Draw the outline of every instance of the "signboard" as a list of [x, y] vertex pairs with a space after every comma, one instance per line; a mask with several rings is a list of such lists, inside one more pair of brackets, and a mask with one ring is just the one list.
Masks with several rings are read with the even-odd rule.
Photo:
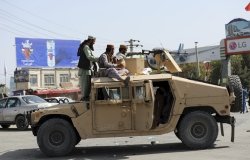
[[71, 67], [76, 67], [78, 62], [79, 57], [77, 57], [77, 50], [79, 46], [80, 42], [79, 40], [66, 40], [48, 39], [44, 39], [24, 38], [15, 38], [16, 50], [16, 59], [17, 67], [44, 67], [42, 68], [48, 67], [52, 68]]
[[14, 71], [14, 81], [15, 83], [20, 82], [29, 82], [29, 71], [26, 69], [20, 69], [22, 70], [18, 70]]
[[236, 18], [238, 19], [234, 19], [227, 24], [225, 25], [226, 33], [226, 38], [229, 38], [241, 36], [246, 36], [250, 35], [250, 22], [246, 20], [241, 18]]
[[225, 54], [227, 55], [242, 54], [249, 54], [250, 52], [250, 36], [246, 37], [236, 38], [226, 39], [225, 40], [225, 44], [226, 50]]

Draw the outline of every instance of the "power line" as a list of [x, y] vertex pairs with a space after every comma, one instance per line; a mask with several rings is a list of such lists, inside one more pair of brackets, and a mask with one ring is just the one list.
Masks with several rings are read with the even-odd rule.
[[[81, 34], [86, 35], [84, 36], [88, 37], [86, 36], [91, 34], [83, 33], [75, 29], [73, 29], [64, 25], [63, 25], [56, 23], [55, 22], [45, 18], [41, 16], [31, 12], [18, 6], [11, 3], [5, 0], [1, 0], [4, 2], [10, 6], [11, 6], [20, 10], [26, 13], [27, 13], [32, 16], [38, 19], [40, 19], [44, 21], [49, 22], [49, 24], [58, 25], [56, 26], [62, 27], [66, 29], [68, 29], [74, 32], [74, 33]], [[100, 41], [104, 40], [105, 42], [109, 42], [111, 41], [115, 43], [122, 43], [122, 41], [112, 40], [106, 38], [98, 37], [97, 36], [98, 40], [102, 40]], [[82, 36], [81, 38], [77, 37], [74, 38], [78, 39], [82, 39]]]
[[1, 25], [4, 25], [1, 27], [7, 26], [5, 27], [9, 27], [7, 28], [21, 33], [26, 35], [30, 35], [24, 32], [14, 28], [6, 24], [4, 24], [0, 22]]
[[[47, 36], [55, 38], [55, 37], [52, 36], [48, 34], [40, 32], [41, 31], [36, 30], [36, 28], [33, 28], [27, 25], [28, 24], [23, 24], [22, 22], [20, 23], [21, 22], [16, 22], [15, 20], [4, 17], [1, 15], [0, 16], [0, 17], [8, 21], [9, 22], [14, 24], [20, 27], [22, 27], [26, 30], [27, 29], [30, 31], [32, 31], [39, 34], [43, 36]], [[31, 33], [25, 32], [25, 34], [29, 34]], [[34, 34], [31, 35], [34, 36]]]
[[[20, 20], [16, 21], [14, 17], [14, 20], [13, 17], [5, 14], [6, 15], [0, 15], [1, 17], [9, 22], [14, 24], [20, 27], [22, 27], [26, 30], [28, 29], [30, 31], [35, 31], [33, 32], [38, 33], [42, 35], [42, 36], [46, 35], [47, 36], [52, 37], [52, 36], [46, 33], [41, 33], [43, 32], [38, 31], [36, 27], [35, 28], [30, 26], [31, 25], [26, 25], [28, 24], [24, 23], [21, 21]], [[10, 18], [2, 17], [5, 16], [9, 17]], [[27, 35], [27, 32], [26, 33]]]
[[[29, 22], [22, 18], [20, 18], [17, 16], [5, 10], [1, 9], [0, 10], [1, 14], [2, 13], [0, 16], [4, 19], [11, 23], [13, 23], [24, 28], [34, 32], [34, 33], [48, 36], [54, 39], [59, 39], [55, 37], [50, 34], [56, 35], [59, 35], [65, 37], [72, 37], [74, 36], [70, 36], [63, 34], [62, 34], [46, 29], [42, 27]], [[37, 18], [37, 19], [41, 19], [44, 21], [49, 22], [49, 24], [56, 24], [56, 25], [62, 27], [67, 28], [69, 28], [62, 25], [57, 24], [49, 20], [40, 16], [38, 16], [35, 14], [22, 8], [12, 4], [4, 0], [4, 2], [11, 6], [29, 14], [30, 15]], [[122, 41], [117, 41], [109, 40], [105, 38], [97, 37], [98, 41], [99, 41], [103, 44], [96, 44], [97, 48], [101, 48], [96, 50], [104, 50], [102, 49], [106, 47], [106, 44], [111, 43], [122, 43]], [[9, 32], [15, 34], [20, 31], [19, 35], [25, 35], [23, 36], [31, 35], [30, 33], [23, 31], [21, 31], [15, 28], [11, 27], [10, 26], [7, 32]], [[69, 29], [75, 31], [77, 31], [74, 29]], [[83, 39], [81, 38], [76, 38], [79, 39]], [[107, 42], [105, 45], [104, 42]], [[4, 29], [5, 31], [7, 30], [5, 29]], [[31, 36], [34, 37], [34, 35]], [[6, 25], [8, 24], [3, 24]]]
[[6, 31], [7, 32], [17, 35], [25, 36], [25, 35], [12, 31], [2, 27], [1, 25], [0, 28]]
[[[8, 2], [9, 1], [3, 0], [2, 1], [9, 5], [22, 11], [29, 14], [30, 15], [36, 18], [36, 19], [40, 19], [49, 23], [49, 24], [53, 24], [57, 26], [62, 27], [66, 29], [70, 29], [72, 31], [78, 34], [82, 34], [86, 36], [86, 38], [88, 34], [82, 33], [77, 31], [77, 30], [67, 27], [67, 26], [56, 23], [53, 21], [45, 18], [39, 15], [24, 9], [18, 6]], [[81, 39], [83, 38], [75, 37], [77, 39]]]
[[0, 10], [3, 14], [11, 17], [16, 19], [17, 20], [21, 22], [29, 25], [39, 29], [47, 32], [52, 34], [59, 35], [64, 37], [68, 37], [72, 38], [73, 37], [63, 34], [62, 34], [52, 31], [49, 30], [39, 26], [31, 23], [27, 21], [12, 14], [2, 9], [0, 9]]
[[[38, 31], [36, 27], [28, 25], [19, 19], [18, 19], [15, 17], [13, 18], [19, 20], [17, 21], [16, 21], [12, 19], [13, 17], [13, 15], [9, 15], [5, 13], [3, 14], [8, 17], [10, 18], [3, 17], [3, 15], [0, 15], [0, 17], [6, 20], [8, 20], [8, 22], [12, 23], [19, 26], [20, 27], [27, 29], [28, 29], [35, 32], [36, 33], [38, 33], [44, 36], [45, 35], [51, 37], [53, 39], [58, 39], [58, 38], [53, 36], [53, 38], [50, 34], [39, 32], [41, 31]], [[18, 30], [20, 32], [24, 33], [22, 34], [28, 34], [26, 35], [25, 35], [28, 39], [27, 35], [31, 35], [30, 33]], [[96, 46], [105, 47], [106, 43], [105, 45], [96, 44]], [[18, 29], [12, 28], [14, 27], [9, 27], [13, 29], [11, 30], [16, 30]], [[7, 24], [2, 23], [2, 24], [7, 25]], [[33, 34], [32, 37], [34, 36]], [[1, 13], [1, 9], [0, 11]]]

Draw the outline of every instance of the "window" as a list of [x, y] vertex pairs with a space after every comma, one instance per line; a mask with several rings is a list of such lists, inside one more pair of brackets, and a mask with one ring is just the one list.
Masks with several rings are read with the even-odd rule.
[[29, 95], [31, 96], [23, 96], [22, 99], [28, 104], [42, 103], [46, 103], [48, 102], [43, 99], [39, 97], [34, 95]]
[[[117, 87], [105, 87], [103, 88], [97, 88], [96, 100], [128, 100], [130, 96], [129, 95], [129, 88], [127, 87], [121, 87], [123, 88]], [[122, 90], [122, 94], [121, 92]]]
[[55, 79], [54, 74], [48, 74], [44, 75], [44, 85], [47, 86], [54, 86], [55, 84]]
[[7, 99], [4, 99], [0, 100], [0, 108], [5, 108], [5, 106]]
[[30, 85], [31, 86], [38, 86], [38, 82], [37, 75], [35, 74], [30, 74], [30, 79], [29, 77]]
[[140, 99], [143, 100], [145, 96], [145, 87], [141, 86], [136, 86], [135, 89], [135, 97], [136, 99]]
[[21, 105], [19, 100], [16, 98], [10, 98], [9, 100], [8, 98], [7, 107], [7, 108], [11, 108], [20, 106]]
[[114, 87], [110, 88], [106, 87], [104, 88], [98, 88], [97, 91], [97, 95], [96, 100], [121, 100], [121, 96], [120, 89], [119, 87]]
[[118, 100], [122, 99], [121, 98], [120, 88], [110, 88], [108, 91], [110, 98], [111, 99]]
[[60, 83], [63, 82], [69, 82], [69, 74], [60, 74]]

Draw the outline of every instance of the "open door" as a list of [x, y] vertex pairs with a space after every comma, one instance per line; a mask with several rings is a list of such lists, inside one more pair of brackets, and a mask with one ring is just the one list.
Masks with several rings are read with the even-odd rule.
[[159, 71], [162, 67], [166, 67], [169, 72], [171, 73], [182, 72], [181, 68], [178, 65], [168, 51], [164, 49], [156, 49], [152, 51], [150, 51], [148, 52], [147, 61], [149, 66], [153, 69], [155, 69]]
[[167, 50], [163, 50], [163, 55], [168, 58], [163, 62], [163, 65], [167, 67], [167, 68], [171, 73], [182, 72], [181, 68], [179, 66]]

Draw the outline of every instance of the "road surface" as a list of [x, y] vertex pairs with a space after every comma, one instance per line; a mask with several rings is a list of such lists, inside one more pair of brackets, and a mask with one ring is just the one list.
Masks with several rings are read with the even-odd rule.
[[233, 115], [236, 117], [236, 128], [235, 141], [234, 143], [230, 142], [230, 138], [231, 129], [229, 125], [224, 125], [225, 134], [224, 138], [219, 134], [216, 142], [214, 148], [203, 150], [188, 150], [175, 135], [173, 132], [165, 135], [157, 136], [129, 137], [125, 137], [121, 138], [117, 137], [113, 138], [107, 138], [83, 140], [77, 145], [73, 153], [68, 156], [55, 158], [48, 158], [40, 151], [36, 142], [36, 137], [33, 136], [31, 130], [25, 131], [19, 131], [13, 126], [8, 129], [4, 129], [0, 128], [0, 160], [10, 160], [14, 159], [23, 160], [45, 159], [62, 160], [106, 160], [115, 159], [122, 160], [126, 159], [137, 160], [207, 160], [250, 160], [250, 114], [248, 113], [243, 114], [237, 113]]

